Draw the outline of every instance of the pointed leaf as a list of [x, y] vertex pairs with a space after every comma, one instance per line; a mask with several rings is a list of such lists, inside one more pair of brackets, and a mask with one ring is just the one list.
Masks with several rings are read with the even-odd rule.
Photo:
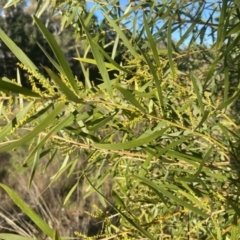
[[33, 18], [36, 24], [46, 39], [53, 52], [55, 56], [66, 76], [68, 80], [75, 92], [76, 93], [78, 93], [78, 89], [77, 84], [72, 72], [66, 59], [65, 58], [63, 53], [53, 36], [40, 20], [35, 16], [33, 16]]
[[97, 43], [94, 42], [86, 27], [81, 19], [79, 19], [86, 33], [89, 43], [91, 47], [94, 58], [95, 59], [99, 70], [103, 79], [105, 84], [105, 88], [106, 88], [109, 94], [110, 98], [113, 98], [113, 93], [110, 79], [105, 65], [104, 62], [103, 58], [98, 49], [98, 47]]
[[137, 57], [138, 54], [130, 42], [121, 29], [116, 23], [116, 22], [109, 17], [106, 13], [103, 13], [105, 18], [107, 19], [110, 24], [114, 29], [122, 40], [124, 44], [134, 57]]
[[38, 71], [38, 69], [34, 64], [20, 48], [5, 34], [1, 28], [0, 29], [0, 37], [2, 40], [12, 52], [19, 60], [21, 62], [26, 66], [31, 69], [35, 71]]
[[143, 14], [144, 26], [145, 32], [146, 30], [148, 40], [153, 54], [155, 61], [156, 65], [159, 67], [161, 67], [161, 65], [158, 53], [156, 46], [156, 44], [150, 31], [147, 20], [145, 14]]
[[1, 129], [0, 134], [0, 140], [1, 140], [16, 126], [21, 120], [25, 118], [27, 113], [28, 113], [33, 106], [34, 104], [34, 102], [31, 102], [20, 111], [19, 112], [16, 116], [16, 117], [12, 119], [12, 121], [8, 123], [5, 127]]
[[108, 143], [92, 143], [93, 147], [101, 149], [114, 150], [118, 150], [129, 149], [137, 147], [142, 145], [147, 144], [152, 141], [161, 136], [162, 136], [169, 127], [167, 127], [150, 135], [144, 138], [136, 139], [128, 142], [120, 143], [114, 143], [116, 144]]
[[122, 86], [116, 85], [118, 86], [115, 86], [122, 94], [125, 98], [128, 101], [134, 106], [138, 109], [145, 114], [146, 112], [146, 111], [140, 104], [136, 99], [132, 93], [126, 89], [121, 87]]
[[26, 204], [23, 201], [14, 191], [5, 185], [0, 183], [0, 187], [1, 187], [6, 191], [9, 196], [13, 201], [21, 210], [24, 213], [43, 231], [47, 236], [52, 237], [53, 235], [53, 231], [43, 219], [34, 211]]
[[168, 42], [167, 46], [168, 52], [168, 58], [171, 71], [172, 75], [175, 76], [175, 68], [172, 55], [173, 51], [172, 44], [172, 19], [169, 19], [168, 22], [168, 27], [167, 38]]
[[205, 218], [207, 218], [210, 216], [203, 211], [202, 211], [198, 208], [194, 207], [193, 205], [188, 203], [182, 199], [181, 199], [175, 195], [174, 195], [168, 191], [164, 189], [164, 186], [162, 187], [145, 178], [137, 176], [132, 176], [135, 178], [139, 179], [143, 184], [148, 186], [149, 187], [159, 195], [159, 194], [163, 194], [164, 195], [175, 202], [183, 206], [192, 211]]
[[11, 92], [21, 94], [25, 96], [34, 97], [40, 97], [39, 94], [36, 93], [26, 88], [20, 86], [16, 84], [5, 78], [0, 78], [0, 91], [7, 92]]
[[77, 96], [65, 83], [61, 78], [50, 69], [46, 67], [45, 68], [45, 69], [54, 82], [58, 85], [61, 91], [66, 95], [68, 99], [74, 102], [79, 103], [83, 103], [83, 100], [77, 97]]
[[[130, 218], [123, 212], [114, 207], [102, 194], [102, 193], [99, 192], [94, 186], [88, 178], [86, 175], [86, 178], [89, 183], [92, 187], [100, 196], [104, 198], [107, 203], [111, 206], [124, 218], [137, 230], [149, 239], [152, 240], [157, 240], [137, 222], [135, 218], [134, 220]], [[131, 214], [130, 212], [129, 214]]]
[[6, 145], [0, 146], [0, 152], [7, 151], [14, 149], [26, 143], [35, 137], [41, 132], [45, 130], [46, 127], [48, 127], [59, 113], [60, 113], [63, 108], [65, 104], [61, 102], [60, 102], [50, 114], [44, 119], [43, 119], [41, 123], [36, 126], [33, 130], [20, 139], [16, 141], [9, 143], [4, 144]]

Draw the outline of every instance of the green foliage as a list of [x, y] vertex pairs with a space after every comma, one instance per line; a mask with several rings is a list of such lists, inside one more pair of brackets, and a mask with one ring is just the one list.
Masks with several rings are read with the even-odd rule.
[[[49, 168], [56, 150], [66, 157], [63, 163], [51, 180], [51, 185], [66, 172], [70, 175], [75, 174], [76, 162], [83, 152], [88, 154], [87, 166], [82, 169], [76, 183], [66, 196], [65, 203], [69, 200], [81, 178], [87, 179], [90, 187], [86, 197], [96, 192], [103, 207], [110, 205], [117, 214], [111, 216], [97, 215], [105, 223], [102, 232], [93, 238], [122, 239], [180, 239], [184, 238], [197, 239], [239, 239], [239, 233], [239, 149], [239, 119], [234, 115], [240, 92], [239, 85], [230, 82], [228, 60], [235, 57], [234, 52], [238, 47], [238, 18], [231, 22], [233, 16], [239, 15], [239, 6], [230, 2], [221, 6], [216, 40], [211, 48], [196, 44], [196, 31], [191, 37], [189, 48], [180, 48], [181, 44], [198, 24], [203, 26], [198, 33], [202, 43], [208, 26], [216, 27], [214, 23], [210, 24], [199, 19], [205, 8], [205, 4], [193, 5], [184, 2], [177, 4], [138, 3], [128, 6], [124, 13], [109, 10], [106, 5], [102, 5], [106, 24], [110, 32], [126, 46], [128, 58], [120, 65], [111, 60], [108, 64], [104, 62], [107, 54], [99, 43], [104, 37], [97, 33], [92, 36], [82, 18], [75, 20], [76, 11], [68, 7], [68, 20], [64, 19], [65, 25], [78, 23], [94, 56], [94, 62], [98, 65], [104, 83], [94, 88], [85, 88], [75, 79], [67, 62], [60, 48], [52, 35], [35, 15], [33, 19], [53, 51], [56, 61], [46, 54], [58, 73], [46, 68], [50, 80], [39, 75], [35, 66], [4, 32], [0, 31], [0, 37], [22, 63], [21, 67], [27, 71], [33, 85], [32, 91], [26, 91], [15, 83], [2, 78], [0, 82], [2, 100], [8, 104], [0, 104], [1, 115], [0, 152], [13, 150], [24, 144], [29, 144], [29, 153], [22, 165], [31, 168], [29, 185], [31, 185], [43, 155], [49, 154]], [[29, 208], [10, 188], [2, 184], [0, 185], [21, 209], [52, 239], [59, 239], [56, 232]], [[172, 33], [181, 23], [181, 14], [189, 17], [189, 28], [177, 43], [172, 42]], [[112, 189], [112, 199], [108, 199], [103, 192], [103, 185], [108, 178], [114, 182]], [[137, 29], [139, 22], [135, 20], [130, 31], [125, 22], [136, 13], [142, 13], [139, 17], [144, 23]], [[167, 52], [161, 52], [157, 45], [161, 39], [167, 41]], [[34, 79], [42, 80], [45, 91], [39, 90], [34, 84]], [[110, 80], [107, 72], [112, 69], [118, 70], [114, 80]], [[18, 106], [21, 110], [16, 116], [11, 112], [14, 105]], [[158, 24], [163, 18], [165, 22], [160, 29]], [[239, 68], [233, 68], [231, 74], [236, 74]], [[80, 233], [75, 237], [89, 238]], [[191, 60], [185, 65], [186, 55]], [[157, 38], [160, 31], [162, 39]], [[114, 222], [111, 218], [119, 218]], [[196, 12], [195, 16], [189, 13]], [[82, 59], [88, 62], [92, 60]]]

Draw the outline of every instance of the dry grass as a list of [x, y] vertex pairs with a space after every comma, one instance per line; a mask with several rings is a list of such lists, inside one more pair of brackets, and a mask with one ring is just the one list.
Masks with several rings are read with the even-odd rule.
[[[83, 198], [88, 184], [84, 181], [80, 181], [79, 185], [66, 206], [63, 206], [63, 202], [68, 192], [76, 182], [77, 176], [73, 174], [67, 178], [67, 172], [65, 175], [61, 176], [59, 180], [49, 186], [50, 179], [56, 172], [58, 170], [62, 160], [60, 155], [50, 166], [45, 172], [41, 171], [45, 166], [47, 159], [41, 159], [41, 164], [35, 176], [31, 188], [28, 188], [29, 177], [31, 169], [29, 168], [19, 173], [14, 172], [23, 161], [25, 156], [26, 149], [23, 148], [11, 155], [6, 153], [0, 155], [0, 181], [10, 187], [33, 209], [53, 228], [58, 230], [61, 236], [68, 237], [75, 237], [73, 239], [78, 239], [74, 234], [75, 230], [89, 236], [95, 235], [101, 231], [102, 227], [102, 223], [85, 212], [94, 212], [93, 205], [95, 204], [101, 206], [97, 196], [94, 194], [87, 198]], [[6, 232], [11, 233], [17, 233], [23, 236], [34, 237], [41, 239], [49, 239], [43, 235], [30, 219], [19, 210], [3, 190], [0, 190], [0, 199], [1, 203], [0, 212], [0, 233]], [[111, 185], [110, 181], [105, 184], [105, 192], [110, 198], [110, 191]], [[80, 170], [83, 166], [84, 161], [82, 160], [76, 170]]]

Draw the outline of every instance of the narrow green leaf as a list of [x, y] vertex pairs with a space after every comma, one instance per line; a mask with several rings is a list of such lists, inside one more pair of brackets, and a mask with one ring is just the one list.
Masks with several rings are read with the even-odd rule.
[[111, 144], [113, 143], [92, 143], [93, 147], [101, 149], [114, 150], [119, 150], [135, 148], [136, 147], [147, 144], [152, 141], [161, 136], [162, 136], [169, 127], [167, 127], [161, 130], [156, 132], [149, 136], [144, 138], [136, 139], [132, 141], [121, 143]]
[[224, 102], [226, 102], [228, 98], [229, 90], [229, 69], [226, 63], [226, 66], [224, 68]]
[[70, 190], [64, 200], [63, 205], [64, 207], [68, 201], [76, 189], [79, 185], [79, 182], [77, 182]]
[[195, 102], [195, 99], [190, 100], [192, 99], [190, 99], [188, 102], [178, 109], [179, 112], [183, 112], [194, 103], [192, 102]]
[[[67, 177], [70, 177], [73, 173], [73, 171], [74, 173], [77, 166], [79, 158], [78, 160], [78, 158], [80, 157], [76, 156], [74, 160], [71, 161], [72, 164], [68, 172]], [[82, 175], [81, 173], [79, 177]]]
[[26, 143], [35, 137], [41, 132], [45, 130], [52, 122], [59, 113], [60, 113], [64, 106], [64, 103], [60, 102], [51, 113], [50, 112], [46, 118], [42, 120], [43, 121], [30, 132], [20, 139], [16, 141], [9, 143], [6, 142], [6, 144], [2, 146], [0, 146], [0, 152], [7, 151], [14, 149]]
[[67, 155], [64, 160], [59, 170], [51, 177], [51, 181], [49, 185], [49, 186], [53, 184], [65, 171], [71, 167], [72, 163], [73, 162], [68, 162], [69, 158], [69, 155]]
[[193, 155], [180, 152], [172, 150], [169, 150], [166, 154], [167, 156], [178, 159], [183, 159], [183, 160], [188, 162], [188, 163], [192, 162], [192, 165], [196, 167], [197, 167], [200, 165], [196, 163], [201, 163], [202, 159], [202, 157], [195, 156]]
[[64, 75], [64, 72], [60, 65], [56, 62], [44, 48], [45, 47], [40, 46], [42, 45], [36, 41], [37, 43], [37, 44], [42, 51], [49, 60], [53, 65], [58, 72], [63, 75]]
[[[28, 187], [30, 188], [32, 183], [32, 181], [34, 177], [35, 173], [37, 169], [38, 161], [39, 161], [40, 151], [36, 151], [33, 161], [33, 163], [30, 175]], [[40, 135], [38, 141], [37, 145], [38, 145], [40, 140]]]
[[172, 56], [173, 49], [172, 46], [172, 19], [169, 19], [168, 22], [168, 27], [167, 38], [168, 42], [167, 46], [168, 52], [168, 58], [171, 71], [172, 75], [175, 76], [175, 68]]
[[233, 34], [237, 34], [235, 33], [240, 32], [240, 22], [237, 22], [234, 27], [230, 28], [227, 34], [227, 37], [229, 37]]
[[[25, 158], [24, 164], [27, 164], [30, 159], [32, 158], [35, 153], [43, 147], [47, 140], [51, 138], [54, 134], [61, 130], [65, 127], [72, 124], [76, 118], [75, 113], [76, 112], [69, 114], [67, 117], [62, 120], [48, 132], [48, 133], [36, 146], [30, 153], [26, 159]], [[81, 114], [81, 118], [80, 118], [77, 120], [82, 120], [88, 117], [89, 116], [88, 113], [84, 112], [86, 113]]]
[[219, 126], [227, 140], [230, 140], [229, 137], [230, 134], [236, 138], [236, 139], [240, 139], [240, 137], [238, 133], [239, 132], [236, 132], [225, 126], [219, 122], [217, 125]]
[[74, 102], [79, 103], [83, 103], [83, 100], [78, 97], [64, 82], [61, 78], [50, 69], [46, 67], [45, 68], [45, 69], [54, 82], [58, 85], [61, 91], [66, 95], [68, 99]]
[[215, 45], [218, 50], [223, 43], [225, 39], [225, 37], [226, 29], [224, 28], [228, 27], [223, 23], [226, 21], [227, 7], [228, 9], [227, 4], [228, 1], [223, 1], [221, 8], [221, 11], [218, 25], [217, 32], [217, 38], [216, 43]]
[[2, 40], [12, 52], [19, 60], [21, 62], [27, 67], [33, 70], [34, 71], [38, 71], [38, 69], [34, 64], [20, 48], [5, 34], [1, 28], [0, 29], [0, 37]]
[[145, 115], [146, 111], [140, 104], [136, 99], [133, 94], [126, 89], [121, 87], [120, 85], [116, 85], [115, 87], [120, 91], [127, 101], [129, 101], [129, 102], [143, 113], [144, 113]]
[[215, 231], [217, 234], [217, 235], [215, 239], [219, 240], [223, 240], [222, 237], [221, 230], [221, 226], [220, 228], [219, 222], [216, 218], [212, 217], [211, 219], [214, 225]]
[[[113, 206], [102, 194], [102, 193], [99, 192], [94, 186], [88, 178], [86, 175], [86, 178], [89, 183], [92, 187], [100, 196], [104, 198], [107, 203], [114, 208], [116, 212], [117, 212], [124, 218], [137, 230], [149, 239], [152, 240], [156, 240], [153, 236], [140, 225], [139, 225], [137, 220], [135, 218], [134, 220], [130, 218], [124, 213]], [[132, 214], [130, 213], [129, 213], [130, 215]]]
[[150, 154], [149, 154], [147, 158], [142, 165], [140, 170], [139, 175], [141, 177], [145, 177], [145, 176], [148, 172], [148, 168], [150, 164], [150, 162], [153, 156]]
[[[38, 2], [37, 0], [37, 6], [35, 10], [35, 14], [39, 19], [41, 16], [46, 10], [47, 9], [51, 7], [52, 3], [51, 1], [44, 1], [43, 3], [43, 0], [39, 0]], [[41, 5], [41, 9], [39, 9], [40, 7]]]
[[212, 152], [213, 148], [213, 146], [208, 149], [210, 150], [208, 150], [200, 164], [200, 165], [197, 171], [194, 175], [195, 178], [197, 178], [201, 172], [203, 168], [206, 161], [210, 159], [209, 158]]
[[89, 10], [86, 18], [85, 20], [84, 18], [84, 22], [85, 26], [87, 26], [88, 28], [89, 24], [93, 24], [91, 22], [92, 20], [95, 16], [95, 12], [97, 9], [97, 5], [94, 5], [90, 11]]
[[194, 137], [191, 135], [189, 136], [181, 137], [179, 140], [175, 141], [173, 141], [165, 147], [161, 148], [160, 152], [159, 150], [156, 156], [155, 157], [157, 158], [162, 155], [166, 153], [169, 150], [177, 146], [179, 146], [186, 141], [188, 141], [192, 138]]
[[133, 177], [139, 179], [143, 184], [148, 186], [149, 187], [159, 195], [163, 194], [164, 195], [168, 197], [168, 198], [181, 205], [192, 211], [205, 218], [208, 218], [209, 216], [209, 215], [202, 211], [198, 208], [195, 207], [191, 204], [190, 204], [174, 195], [168, 191], [164, 189], [164, 188], [157, 185], [151, 181], [145, 178], [134, 175]]
[[79, 92], [76, 81], [71, 70], [67, 61], [65, 58], [63, 53], [53, 36], [40, 20], [35, 16], [33, 16], [33, 18], [35, 22], [39, 29], [42, 33], [46, 39], [54, 54], [58, 62], [62, 68], [69, 82], [77, 95]]
[[238, 216], [236, 212], [233, 217], [232, 224], [231, 236], [231, 240], [234, 240], [239, 239], [240, 234], [239, 234], [238, 230], [239, 226], [238, 221]]
[[205, 121], [206, 120], [207, 120], [210, 113], [210, 111], [204, 110], [203, 116], [202, 117], [198, 125], [196, 126], [195, 130], [201, 127], [202, 125]]
[[52, 237], [53, 235], [53, 231], [46, 222], [43, 221], [41, 217], [26, 204], [23, 201], [14, 191], [5, 185], [0, 183], [0, 187], [1, 187], [6, 191], [9, 196], [13, 201], [21, 210], [24, 213], [42, 230], [47, 236]]
[[20, 86], [12, 82], [6, 78], [0, 78], [0, 91], [7, 92], [7, 93], [10, 92], [21, 94], [25, 96], [34, 97], [40, 97], [40, 95], [26, 88]]
[[122, 200], [114, 190], [112, 190], [112, 196], [113, 198], [120, 207], [124, 208], [125, 211], [127, 209], [123, 201]]
[[109, 63], [104, 62], [104, 64], [105, 64], [107, 68], [114, 70], [118, 70], [128, 73], [132, 74], [132, 72], [125, 68], [120, 65], [109, 56], [102, 48], [97, 45], [96, 46], [98, 49], [103, 55]]
[[[137, 10], [139, 10], [140, 6], [141, 8], [141, 3], [139, 4], [136, 3], [136, 5], [133, 5], [129, 4], [129, 5], [121, 16], [117, 19], [116, 20], [114, 19], [116, 22], [116, 23], [122, 21], [120, 20], [124, 20]], [[135, 16], [136, 20], [138, 16], [136, 14]], [[133, 28], [135, 26], [138, 26], [133, 24], [132, 23]], [[131, 17], [133, 17], [132, 15]], [[133, 32], [134, 34], [134, 31]]]
[[14, 0], [9, 0], [4, 6], [3, 8], [8, 8], [14, 5], [15, 6], [17, 6], [15, 5], [21, 1], [22, 0], [16, 0], [12, 1]]
[[205, 207], [201, 200], [197, 199], [195, 196], [188, 193], [182, 190], [179, 190], [178, 193], [179, 193], [188, 199], [194, 204], [197, 206], [198, 206], [206, 210], [206, 211], [208, 210], [206, 206]]
[[[0, 135], [0, 140], [1, 140], [16, 126], [21, 120], [25, 118], [27, 114], [33, 106], [34, 104], [34, 102], [31, 102], [20, 111], [19, 112], [16, 116], [16, 117], [11, 120], [11, 122], [9, 122], [2, 130], [1, 128]], [[1, 146], [0, 148], [0, 153], [1, 151]]]
[[189, 34], [192, 34], [193, 31], [195, 26], [196, 26], [197, 22], [196, 20], [195, 22], [193, 22], [185, 32], [179, 41], [177, 42], [176, 47], [178, 48], [184, 41], [188, 36], [189, 38]]
[[146, 32], [147, 36], [151, 49], [152, 50], [156, 65], [159, 67], [161, 67], [161, 65], [158, 53], [156, 46], [156, 43], [155, 43], [149, 28], [147, 20], [145, 14], [143, 14], [144, 28]]
[[94, 131], [98, 129], [99, 129], [110, 121], [112, 120], [112, 119], [116, 114], [116, 113], [112, 115], [107, 117], [100, 118], [93, 122], [92, 121], [90, 125], [87, 125], [87, 129], [90, 131]]
[[60, 240], [58, 233], [58, 231], [56, 230], [54, 230], [53, 238], [51, 239], [56, 240]]
[[225, 108], [227, 109], [228, 108], [238, 99], [240, 94], [240, 90], [237, 90], [233, 95], [233, 96], [229, 98], [229, 99], [224, 102], [220, 104], [219, 105], [216, 110], [221, 110]]
[[68, 16], [68, 20], [67, 21], [64, 25], [65, 28], [67, 28], [71, 23], [74, 18], [79, 10], [79, 8], [82, 6], [80, 4], [76, 4], [76, 6], [74, 6], [74, 8], [70, 16]]
[[106, 13], [103, 13], [105, 18], [107, 19], [110, 24], [114, 29], [119, 36], [122, 40], [124, 44], [134, 57], [137, 57], [138, 55], [138, 54], [130, 42], [121, 29], [115, 22], [115, 21], [110, 18]]
[[[79, 61], [80, 65], [83, 75], [83, 79], [79, 79], [80, 81], [85, 82], [85, 88], [87, 89], [91, 89], [92, 87], [89, 77], [89, 73], [88, 70], [89, 72], [88, 67], [86, 70], [85, 67], [81, 60]], [[81, 58], [80, 55], [79, 51], [76, 47], [76, 52], [79, 60]]]
[[219, 56], [218, 61], [225, 57], [227, 57], [233, 49], [237, 46], [238, 46], [240, 39], [240, 34], [235, 37], [237, 38], [234, 38], [234, 41], [233, 39], [224, 51], [221, 51], [221, 55]]
[[199, 87], [197, 82], [198, 80], [198, 78], [196, 76], [192, 75], [191, 78], [193, 84], [194, 90], [194, 91], [196, 94], [198, 101], [199, 107], [201, 111], [202, 114], [204, 114], [204, 106], [202, 100], [202, 95], [201, 95]]
[[162, 79], [159, 79], [156, 73], [156, 69], [155, 68], [148, 57], [147, 56], [144, 52], [139, 49], [141, 52], [141, 53], [146, 61], [150, 69], [152, 75], [154, 79], [155, 85], [157, 89], [157, 95], [159, 103], [159, 107], [160, 107], [163, 113], [163, 115], [165, 115], [164, 110], [164, 104], [162, 91], [161, 82]]
[[[44, 154], [47, 153], [45, 154], [51, 153], [51, 154], [50, 158], [48, 154], [48, 160], [44, 168], [43, 172], [45, 172], [50, 164], [51, 162], [52, 164], [53, 160], [55, 157], [58, 151], [57, 149], [49, 149], [41, 153], [41, 156], [44, 152]], [[21, 170], [21, 168], [18, 169]], [[24, 165], [23, 166], [24, 168]]]
[[113, 98], [113, 93], [110, 79], [106, 68], [104, 62], [103, 58], [98, 49], [98, 47], [97, 43], [94, 42], [86, 27], [81, 19], [79, 19], [86, 33], [89, 43], [91, 47], [94, 58], [96, 61], [97, 65], [102, 77], [105, 84], [105, 88], [106, 88], [109, 94], [110, 98]]
[[[109, 63], [108, 62], [104, 62], [105, 67], [112, 70], [120, 70], [125, 72], [129, 72], [124, 68], [122, 67], [118, 64], [111, 58], [99, 47], [100, 48], [98, 48], [101, 53], [103, 53], [104, 57], [106, 57], [108, 59]], [[92, 64], [97, 65], [97, 63], [95, 59], [84, 58], [78, 57], [80, 58], [74, 58], [74, 59], [79, 61], [88, 63]]]
[[210, 66], [209, 67], [209, 68], [205, 81], [203, 85], [203, 88], [207, 88], [205, 87], [209, 84], [209, 80], [213, 77], [215, 69], [216, 69], [216, 66], [218, 62], [220, 57], [218, 53], [213, 63], [212, 62]]
[[117, 49], [120, 44], [120, 39], [119, 35], [117, 35], [114, 42], [112, 52], [111, 54], [111, 58], [114, 59], [116, 57], [117, 53]]
[[118, 194], [113, 190], [112, 191], [112, 196], [114, 200], [115, 200], [117, 204], [127, 212], [134, 218], [134, 217], [131, 212], [129, 212], [124, 202]]

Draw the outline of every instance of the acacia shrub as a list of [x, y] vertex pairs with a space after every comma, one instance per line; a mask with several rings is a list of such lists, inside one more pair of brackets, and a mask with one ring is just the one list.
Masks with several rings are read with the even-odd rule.
[[[215, 93], [214, 81], [217, 74], [216, 62], [221, 63], [218, 52], [211, 48], [214, 61], [209, 64], [206, 77], [200, 74], [201, 66], [186, 73], [179, 71], [171, 38], [172, 20], [167, 18], [167, 52], [159, 57], [156, 45], [157, 41], [156, 36], [149, 30], [154, 22], [143, 15], [143, 39], [149, 50], [144, 52], [141, 44], [131, 41], [134, 37], [128, 38], [124, 31], [108, 15], [106, 18], [127, 47], [131, 57], [122, 68], [118, 66], [119, 74], [111, 83], [107, 70], [116, 67], [112, 62], [109, 66], [103, 62], [104, 54], [87, 30], [84, 22], [79, 19], [104, 83], [95, 88], [85, 89], [75, 80], [57, 44], [39, 19], [34, 17], [35, 22], [47, 40], [58, 62], [54, 64], [60, 75], [54, 74], [51, 70], [46, 69], [58, 91], [53, 91], [48, 85], [46, 93], [27, 91], [8, 81], [0, 82], [2, 88], [9, 94], [9, 89], [21, 95], [11, 97], [21, 104], [24, 95], [22, 110], [16, 117], [17, 121], [11, 121], [9, 125], [7, 119], [3, 116], [4, 126], [2, 130], [0, 151], [6, 151], [17, 148], [23, 143], [30, 143], [30, 152], [23, 164], [31, 167], [30, 184], [34, 178], [39, 161], [44, 154], [52, 160], [53, 152], [58, 151], [67, 157], [51, 181], [52, 184], [66, 172], [70, 175], [74, 173], [79, 157], [83, 152], [87, 152], [87, 166], [80, 172], [75, 184], [64, 199], [65, 205], [78, 185], [78, 181], [83, 177], [89, 184], [85, 197], [97, 192], [102, 206], [111, 205], [117, 213], [109, 217], [96, 210], [95, 216], [103, 220], [105, 229], [96, 238], [136, 239], [141, 238], [155, 239], [164, 238], [186, 238], [209, 239], [213, 237], [219, 240], [223, 237], [237, 239], [238, 231], [238, 215], [239, 190], [235, 180], [239, 177], [231, 168], [234, 152], [233, 144], [239, 142], [238, 129], [234, 117], [229, 110], [239, 96], [239, 89], [235, 88], [232, 96], [224, 91], [224, 96]], [[58, 238], [57, 233], [21, 202], [11, 189], [1, 184], [18, 205], [41, 229], [45, 234], [52, 238]], [[104, 195], [103, 186], [107, 179], [113, 180], [112, 195], [113, 203]], [[28, 70], [34, 75], [34, 67], [25, 56], [20, 59]], [[128, 68], [137, 70], [128, 79], [125, 74]], [[19, 52], [13, 44], [11, 50], [19, 57]], [[4, 41], [13, 43], [1, 32], [0, 33]], [[227, 90], [227, 73], [222, 84]], [[86, 238], [89, 237], [76, 232], [76, 237]], [[16, 135], [22, 129], [26, 130], [23, 135]], [[119, 219], [114, 223], [110, 220], [116, 217]], [[160, 10], [164, 11], [168, 6], [163, 6]], [[179, 52], [180, 57], [184, 57], [184, 53]], [[152, 11], [159, 10], [152, 6]], [[14, 141], [9, 142], [10, 136]], [[4, 112], [9, 113], [5, 107]]]

